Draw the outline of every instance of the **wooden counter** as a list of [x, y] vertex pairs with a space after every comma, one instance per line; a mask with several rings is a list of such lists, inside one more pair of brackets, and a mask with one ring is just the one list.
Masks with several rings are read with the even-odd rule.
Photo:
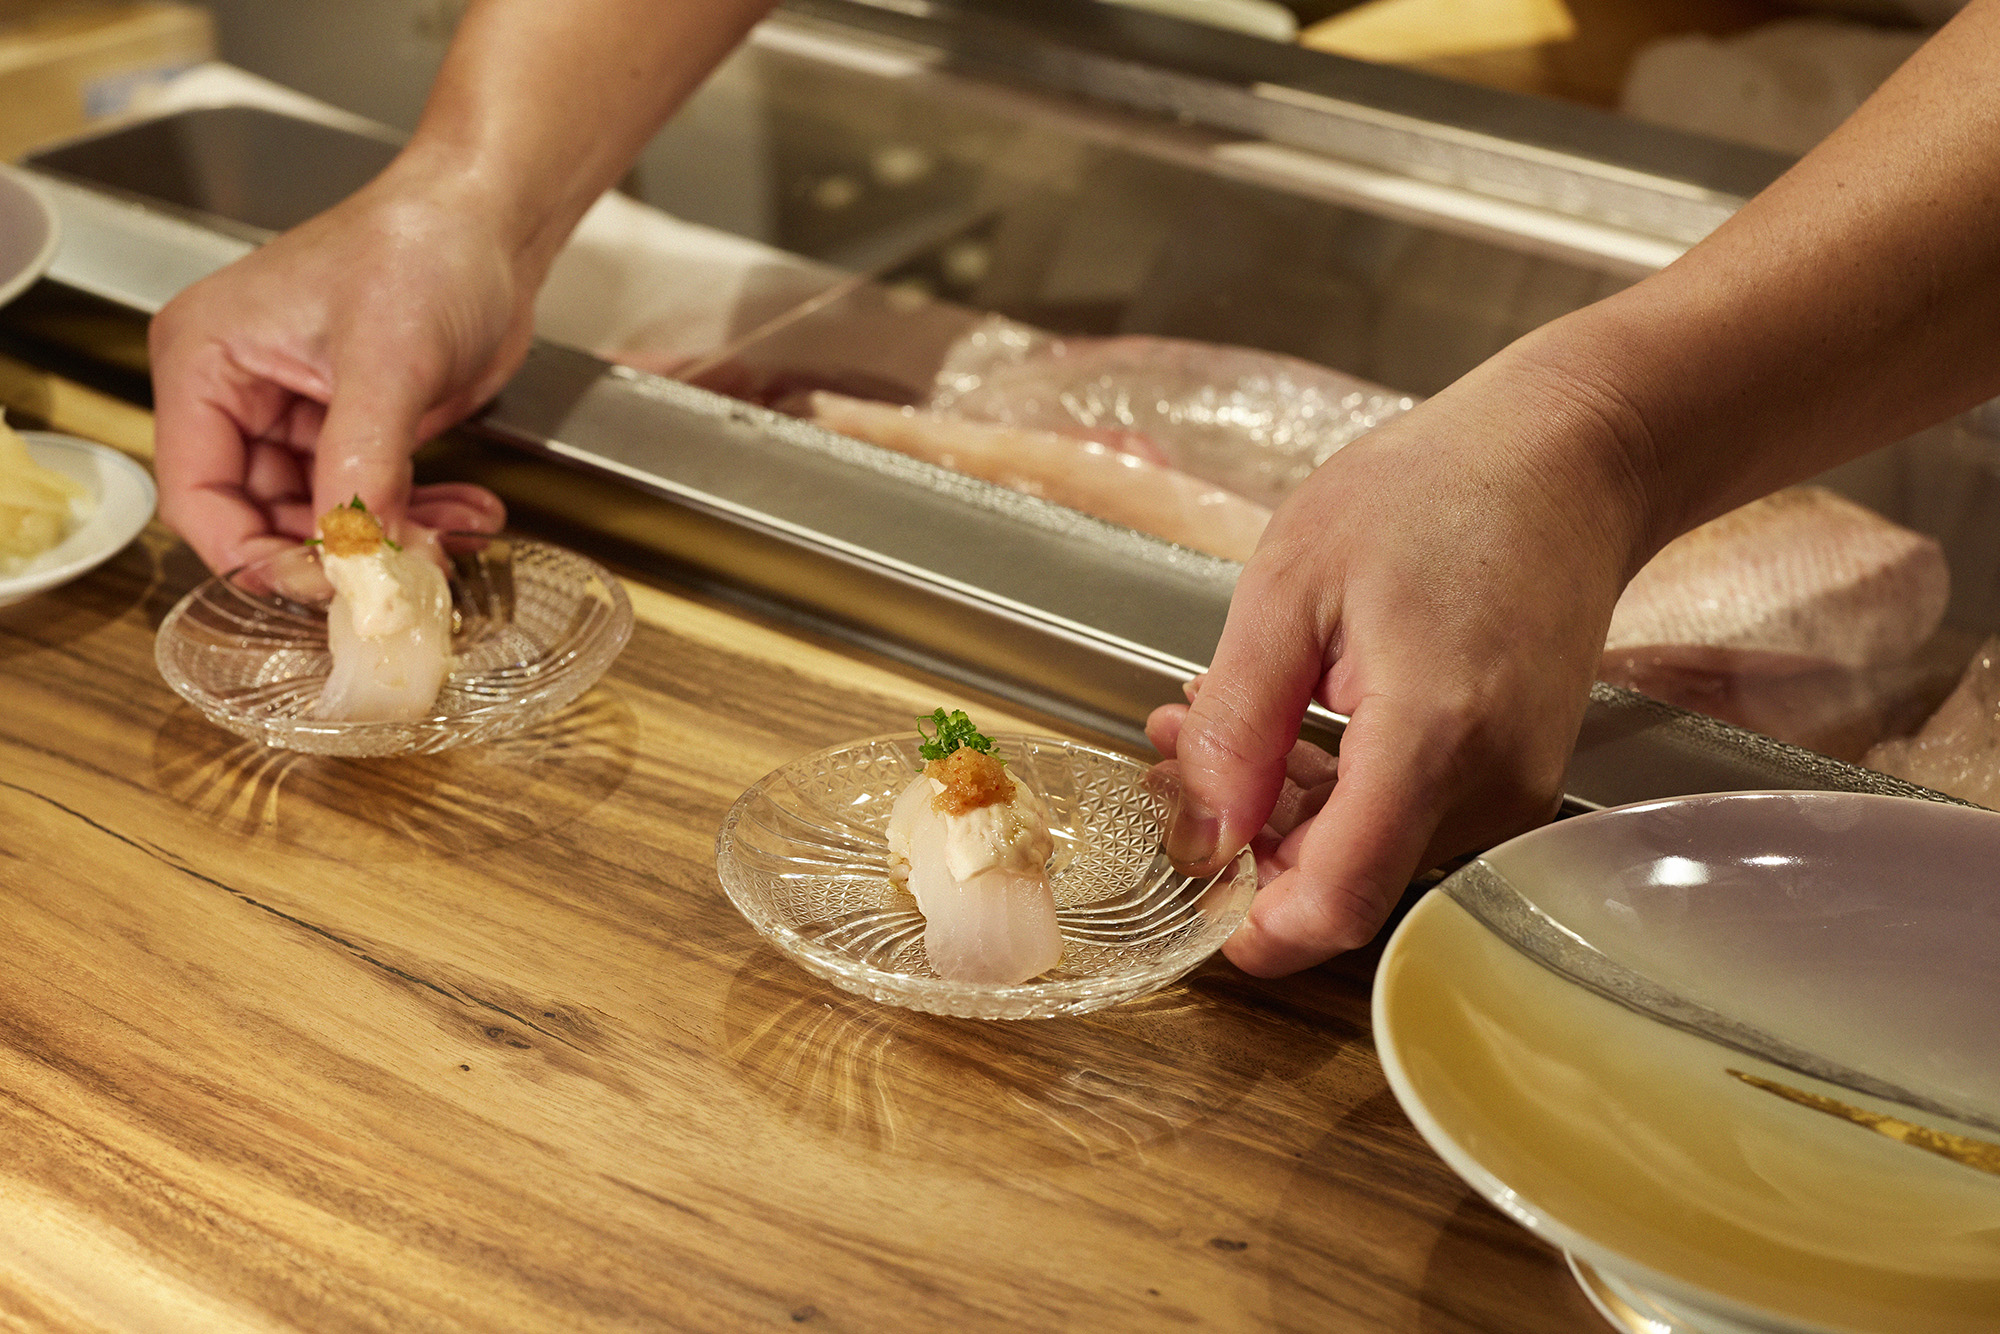
[[1555, 1253], [1478, 1200], [1421, 1141], [1388, 1091], [1368, 1034], [1372, 950], [1283, 982], [1250, 981], [1218, 960], [1155, 1001], [1079, 1019], [1014, 1024], [955, 1021], [884, 1008], [827, 988], [760, 942], [723, 896], [713, 867], [713, 832], [740, 790], [784, 760], [845, 739], [902, 728], [941, 703], [1002, 728], [1063, 729], [943, 682], [672, 588], [631, 581], [639, 624], [624, 656], [578, 706], [527, 736], [421, 759], [356, 763], [267, 751], [212, 728], [163, 685], [151, 662], [154, 627], [202, 571], [157, 527], [94, 575], [0, 615], [0, 1330], [53, 1330], [1170, 1330], [1600, 1331]]

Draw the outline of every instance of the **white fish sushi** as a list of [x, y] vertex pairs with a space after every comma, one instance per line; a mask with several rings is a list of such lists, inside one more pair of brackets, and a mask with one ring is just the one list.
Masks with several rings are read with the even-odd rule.
[[333, 667], [311, 714], [320, 719], [360, 722], [413, 721], [430, 716], [450, 665], [451, 601], [443, 570], [422, 554], [404, 551], [385, 538], [379, 522], [357, 502], [331, 510], [321, 520], [321, 565], [335, 592], [328, 610], [328, 638]]
[[[1026, 784], [1012, 780], [997, 757], [966, 743], [933, 760], [896, 800], [887, 830], [892, 877], [906, 885], [926, 918], [925, 945], [933, 969], [946, 980], [1008, 984], [1024, 982], [1056, 966], [1064, 949], [1045, 865], [1054, 849], [1045, 804]], [[960, 713], [940, 722], [940, 733], [965, 716]], [[990, 747], [964, 720], [964, 731]]]

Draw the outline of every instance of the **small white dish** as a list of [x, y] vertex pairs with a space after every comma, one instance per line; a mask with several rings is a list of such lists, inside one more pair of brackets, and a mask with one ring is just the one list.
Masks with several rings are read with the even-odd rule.
[[58, 224], [53, 211], [29, 182], [11, 169], [0, 167], [0, 304], [6, 304], [35, 281], [50, 267], [61, 242]]
[[[1999, 814], [1949, 804], [1841, 793], [1741, 793], [1682, 798], [1587, 815], [1528, 833], [1466, 866], [1409, 912], [1385, 950], [1372, 994], [1375, 1040], [1391, 1089], [1426, 1140], [1464, 1180], [1502, 1212], [1567, 1253], [1588, 1298], [1619, 1328], [1662, 1334], [1964, 1334], [1992, 1330], [2000, 1304], [2000, 1174], [1990, 1170], [2000, 1134], [1800, 1071], [1811, 1064], [1982, 1112], [1993, 981], [2000, 977]], [[1588, 986], [1518, 949], [1508, 929], [1534, 920], [1608, 964], [1599, 979], [1645, 980], [1727, 1022], [1719, 1029], [1662, 1018], [1640, 990]], [[1485, 887], [1518, 894], [1519, 917], [1491, 916], [1507, 904]], [[1984, 997], [1977, 1014], [1959, 1015], [1965, 995]]]
[[134, 539], [152, 517], [158, 496], [153, 480], [145, 468], [115, 449], [77, 438], [49, 432], [19, 432], [33, 460], [80, 483], [86, 490], [82, 516], [70, 533], [54, 547], [0, 574], [0, 606], [12, 604], [77, 578], [110, 558]]

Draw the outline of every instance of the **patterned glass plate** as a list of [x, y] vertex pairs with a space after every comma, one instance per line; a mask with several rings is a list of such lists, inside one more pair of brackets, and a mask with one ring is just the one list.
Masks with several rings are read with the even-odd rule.
[[930, 968], [923, 944], [924, 920], [908, 893], [889, 879], [885, 830], [894, 800], [923, 770], [916, 736], [880, 738], [822, 751], [785, 765], [751, 787], [729, 811], [717, 839], [718, 871], [729, 898], [758, 931], [807, 970], [850, 992], [911, 1009], [968, 1018], [1019, 1019], [1079, 1014], [1140, 997], [1170, 984], [1218, 949], [1246, 916], [1257, 881], [1248, 852], [1212, 878], [1192, 879], [1176, 872], [1159, 851], [1171, 808], [1169, 798], [1148, 782], [1149, 765], [1108, 751], [1055, 739], [1003, 734], [995, 739], [1013, 777], [1039, 792], [1049, 807], [1056, 850], [1049, 867], [1065, 949], [1057, 967], [1031, 981], [1011, 985], [945, 981]]
[[329, 673], [325, 608], [332, 594], [312, 547], [298, 547], [210, 580], [186, 596], [164, 619], [156, 639], [156, 664], [169, 685], [217, 726], [275, 747], [328, 755], [371, 757], [428, 753], [516, 733], [570, 703], [595, 683], [629, 639], [634, 616], [623, 588], [605, 569], [574, 552], [530, 540], [452, 533], [444, 537], [453, 605], [453, 661], [432, 717], [412, 722], [333, 722], [307, 716]]

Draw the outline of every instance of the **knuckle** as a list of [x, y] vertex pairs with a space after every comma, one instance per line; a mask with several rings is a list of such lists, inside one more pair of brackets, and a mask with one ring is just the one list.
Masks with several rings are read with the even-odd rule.
[[1278, 738], [1227, 689], [1206, 688], [1183, 722], [1178, 748], [1181, 757], [1212, 768], [1238, 768], [1248, 766], [1266, 766], [1289, 751], [1291, 737]]

